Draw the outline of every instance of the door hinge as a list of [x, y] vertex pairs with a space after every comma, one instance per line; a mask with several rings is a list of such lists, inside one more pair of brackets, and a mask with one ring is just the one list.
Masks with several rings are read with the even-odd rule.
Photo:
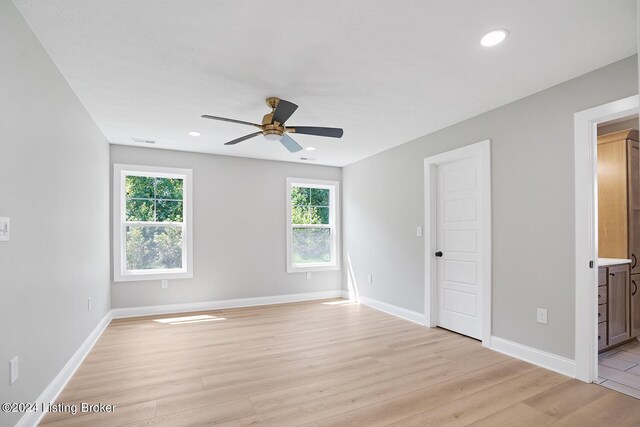
[[594, 261], [592, 260], [590, 261], [589, 262], [589, 268], [594, 268]]

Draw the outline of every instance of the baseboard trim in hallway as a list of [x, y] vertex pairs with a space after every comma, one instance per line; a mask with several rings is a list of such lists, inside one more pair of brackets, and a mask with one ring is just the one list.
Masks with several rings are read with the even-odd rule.
[[576, 361], [530, 347], [494, 336], [492, 335], [490, 349], [533, 364], [552, 371], [574, 378], [576, 373]]
[[426, 319], [424, 314], [390, 304], [371, 298], [363, 296], [359, 296], [359, 302], [370, 307], [386, 313], [423, 326], [426, 324]]

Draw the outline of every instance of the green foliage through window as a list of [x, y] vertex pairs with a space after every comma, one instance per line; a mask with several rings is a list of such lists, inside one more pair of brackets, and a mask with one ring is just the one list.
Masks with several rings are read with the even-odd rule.
[[126, 221], [159, 222], [183, 222], [183, 179], [173, 178], [163, 178], [140, 176], [126, 176]]
[[[148, 222], [167, 223], [167, 225], [126, 225], [126, 265], [128, 270], [181, 269], [183, 261], [183, 192], [184, 180], [177, 178], [165, 178], [129, 175], [126, 179], [126, 222]], [[179, 223], [177, 227], [172, 224]]]
[[163, 226], [159, 227], [143, 226], [127, 226], [126, 237], [126, 247], [127, 269], [132, 270], [177, 269], [182, 268], [182, 227]]
[[291, 221], [294, 226], [292, 230], [292, 264], [302, 264], [325, 263], [331, 262], [332, 231], [330, 227], [331, 203], [331, 194], [330, 189], [298, 186], [292, 186], [291, 191]]
[[292, 224], [329, 224], [330, 210], [330, 189], [324, 189], [301, 187], [295, 187], [291, 188]]

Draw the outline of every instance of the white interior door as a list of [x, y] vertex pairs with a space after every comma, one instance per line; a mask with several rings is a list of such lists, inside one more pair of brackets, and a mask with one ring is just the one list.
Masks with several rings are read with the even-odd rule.
[[437, 325], [477, 339], [482, 339], [482, 289], [481, 230], [480, 211], [482, 199], [480, 180], [480, 156], [463, 159], [438, 165], [436, 175], [436, 251], [437, 286], [436, 291], [438, 308]]

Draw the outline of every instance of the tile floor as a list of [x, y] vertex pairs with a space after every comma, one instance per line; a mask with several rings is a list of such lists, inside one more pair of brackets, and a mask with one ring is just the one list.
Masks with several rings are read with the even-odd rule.
[[620, 392], [626, 394], [635, 398], [640, 399], [640, 342], [636, 340], [629, 343], [600, 354], [598, 370], [599, 376], [597, 383], [603, 386]]

